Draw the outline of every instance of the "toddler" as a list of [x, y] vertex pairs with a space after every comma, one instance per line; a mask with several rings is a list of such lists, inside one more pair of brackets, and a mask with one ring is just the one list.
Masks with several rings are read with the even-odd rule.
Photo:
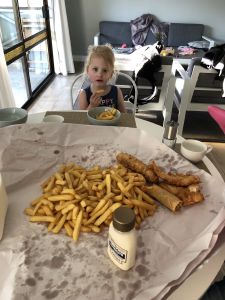
[[122, 92], [119, 87], [117, 87], [108, 83], [113, 75], [114, 71], [114, 66], [115, 58], [112, 50], [110, 45], [101, 45], [99, 46], [93, 46], [89, 47], [88, 55], [87, 60], [85, 66], [85, 71], [90, 81], [90, 86], [80, 91], [78, 98], [79, 104], [80, 109], [88, 110], [93, 107], [102, 106], [115, 107], [121, 112], [126, 112]]

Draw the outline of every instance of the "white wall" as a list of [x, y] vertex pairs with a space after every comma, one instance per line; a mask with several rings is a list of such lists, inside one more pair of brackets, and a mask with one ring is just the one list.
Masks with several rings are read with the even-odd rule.
[[225, 0], [190, 0], [186, 1], [178, 0], [138, 0], [65, 0], [66, 5], [71, 39], [73, 55], [86, 55], [86, 52], [88, 45], [93, 43], [93, 37], [96, 32], [98, 32], [98, 25], [100, 20], [108, 20], [129, 21], [146, 13], [154, 14], [160, 21], [170, 22], [191, 23], [200, 23], [205, 25], [205, 32], [204, 34], [220, 41], [221, 43], [225, 41]]

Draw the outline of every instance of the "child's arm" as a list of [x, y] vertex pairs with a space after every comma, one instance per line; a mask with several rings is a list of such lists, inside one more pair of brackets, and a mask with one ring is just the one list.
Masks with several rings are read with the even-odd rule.
[[118, 110], [123, 113], [127, 112], [126, 111], [124, 100], [122, 92], [120, 88], [118, 86], [117, 88], [117, 92], [118, 100], [117, 98], [118, 104]]
[[78, 97], [79, 105], [79, 109], [82, 110], [89, 110], [91, 108], [99, 106], [101, 99], [97, 93], [92, 94], [90, 98], [90, 103], [89, 105], [87, 101], [86, 92], [83, 90], [81, 90]]
[[88, 104], [85, 91], [83, 90], [81, 90], [78, 96], [79, 109], [82, 110], [87, 110], [88, 108]]

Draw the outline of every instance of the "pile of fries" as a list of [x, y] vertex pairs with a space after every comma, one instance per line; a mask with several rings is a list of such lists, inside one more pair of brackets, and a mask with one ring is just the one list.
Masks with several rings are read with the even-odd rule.
[[104, 169], [98, 166], [91, 169], [86, 169], [73, 163], [62, 165], [57, 172], [41, 184], [42, 191], [42, 195], [31, 202], [31, 206], [25, 209], [25, 214], [28, 215], [31, 222], [42, 222], [47, 224], [48, 231], [55, 233], [64, 232], [70, 237], [77, 242], [80, 232], [101, 232], [105, 225], [109, 226], [112, 219], [113, 212], [120, 206], [127, 206], [133, 209], [136, 216], [136, 221], [135, 225], [137, 229], [146, 217], [151, 216], [155, 213], [157, 206], [155, 202], [144, 190], [146, 186], [146, 181], [144, 176], [138, 173], [133, 172], [120, 164]]
[[117, 113], [117, 110], [114, 108], [101, 112], [99, 115], [97, 115], [96, 119], [99, 120], [111, 120], [115, 118]]

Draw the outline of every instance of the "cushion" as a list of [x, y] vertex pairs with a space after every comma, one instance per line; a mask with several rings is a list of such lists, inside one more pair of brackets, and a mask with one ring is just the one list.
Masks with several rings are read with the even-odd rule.
[[190, 42], [189, 41], [188, 46], [199, 49], [208, 49], [209, 47], [209, 42], [207, 41], [202, 40], [200, 41], [196, 41]]
[[168, 46], [171, 47], [186, 46], [189, 42], [194, 41], [198, 41], [202, 39], [202, 37], [204, 29], [204, 25], [200, 24], [195, 24], [175, 23], [171, 23], [169, 26], [168, 42]]
[[101, 21], [99, 24], [99, 28], [100, 36], [99, 38], [100, 44], [104, 44], [109, 43], [114, 47], [121, 47], [122, 44], [126, 44], [127, 47], [132, 47], [133, 45], [131, 38], [131, 27], [129, 22], [125, 22], [105, 21]]
[[[156, 43], [159, 40], [152, 32], [150, 28], [146, 38], [145, 45], [152, 45]], [[160, 23], [166, 36], [162, 42], [163, 46], [166, 47], [168, 43], [168, 36], [169, 24], [164, 22], [162, 22]]]

